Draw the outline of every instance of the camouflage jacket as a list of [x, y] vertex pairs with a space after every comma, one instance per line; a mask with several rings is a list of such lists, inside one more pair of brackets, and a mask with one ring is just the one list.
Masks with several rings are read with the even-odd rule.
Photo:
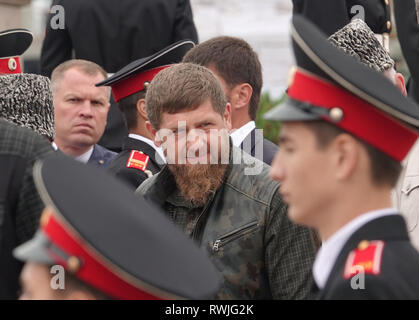
[[[222, 184], [215, 194], [200, 211], [194, 228], [191, 233], [192, 238], [207, 252], [222, 278], [222, 285], [216, 299], [302, 299], [307, 298], [313, 283], [311, 269], [315, 253], [309, 230], [291, 223], [286, 214], [286, 208], [278, 192], [279, 184], [269, 178], [269, 166], [233, 147], [230, 156], [230, 161]], [[148, 179], [135, 191], [162, 209], [173, 219], [173, 214], [189, 209], [179, 205], [177, 207], [168, 201], [172, 194], [178, 192], [175, 181], [168, 167], [164, 167], [160, 173]], [[261, 173], [257, 175], [246, 175], [244, 170], [250, 167], [245, 163], [252, 163], [261, 167]], [[243, 158], [242, 164], [232, 164], [232, 154], [239, 155]]]

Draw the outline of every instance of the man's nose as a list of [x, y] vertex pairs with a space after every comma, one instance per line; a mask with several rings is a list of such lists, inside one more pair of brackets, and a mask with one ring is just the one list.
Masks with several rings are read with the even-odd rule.
[[283, 164], [281, 162], [280, 155], [278, 151], [271, 165], [270, 174], [271, 178], [274, 180], [279, 181], [283, 181], [285, 177], [285, 172]]
[[201, 130], [197, 129], [190, 129], [187, 135], [187, 147], [193, 146], [197, 144], [201, 145], [202, 144], [206, 143], [206, 137], [205, 133]]
[[90, 101], [86, 100], [85, 100], [80, 108], [79, 116], [80, 115], [82, 117], [87, 117], [89, 118], [93, 116], [93, 111], [92, 109], [93, 107]]
[[186, 146], [188, 151], [193, 148], [194, 152], [198, 154], [200, 149], [204, 150], [207, 146], [206, 147], [207, 142], [207, 138], [205, 134], [205, 133], [200, 130], [190, 130], [187, 137]]

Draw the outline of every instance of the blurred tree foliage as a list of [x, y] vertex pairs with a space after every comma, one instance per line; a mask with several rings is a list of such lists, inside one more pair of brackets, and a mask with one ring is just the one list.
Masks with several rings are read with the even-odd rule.
[[269, 110], [274, 107], [280, 104], [284, 101], [286, 96], [285, 94], [279, 99], [275, 100], [271, 99], [270, 94], [266, 92], [261, 95], [260, 103], [256, 122], [256, 126], [263, 129], [263, 133], [265, 138], [271, 141], [276, 144], [277, 144], [279, 134], [281, 126], [280, 122], [267, 121], [263, 119], [263, 115]]

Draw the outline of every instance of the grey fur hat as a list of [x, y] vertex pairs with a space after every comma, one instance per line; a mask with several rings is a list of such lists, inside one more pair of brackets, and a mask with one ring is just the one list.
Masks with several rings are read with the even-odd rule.
[[43, 76], [32, 74], [9, 74], [0, 76], [0, 117], [23, 127], [29, 128], [40, 134], [53, 140], [55, 135], [54, 124], [54, 113], [52, 95], [50, 87], [50, 80]]
[[359, 19], [355, 19], [348, 24], [329, 37], [330, 42], [350, 55], [356, 58], [360, 62], [377, 71], [382, 72], [394, 67], [394, 61], [377, 39], [372, 31], [365, 22]]

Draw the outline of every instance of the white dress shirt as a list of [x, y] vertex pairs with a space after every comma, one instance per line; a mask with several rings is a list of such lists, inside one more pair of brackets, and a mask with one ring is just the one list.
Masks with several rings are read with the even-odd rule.
[[360, 215], [348, 223], [331, 236], [327, 241], [324, 241], [316, 257], [313, 268], [313, 276], [318, 288], [323, 289], [326, 284], [330, 274], [341, 251], [346, 243], [352, 235], [364, 225], [373, 220], [384, 216], [393, 215], [397, 215], [397, 210], [394, 208], [387, 208], [379, 210], [373, 211]]
[[[85, 153], [77, 157], [75, 157], [75, 161], [76, 160], [86, 164], [89, 160], [93, 152], [93, 148], [95, 147], [93, 147], [90, 149]], [[51, 144], [54, 150], [57, 151], [58, 149], [58, 147], [55, 142], [52, 142]]]
[[75, 158], [75, 160], [79, 161], [86, 164], [89, 160], [93, 152], [93, 148], [95, 147], [92, 147], [92, 148], [88, 150], [88, 151], [81, 155]]
[[232, 139], [233, 145], [237, 147], [240, 147], [241, 144], [244, 140], [250, 133], [250, 132], [256, 128], [256, 125], [254, 121], [251, 121], [249, 122], [238, 129], [234, 130], [230, 135]]
[[154, 141], [151, 140], [142, 136], [135, 134], [129, 134], [129, 137], [134, 139], [142, 141], [146, 143], [156, 150], [156, 151], [162, 160], [166, 163], [166, 161], [162, 148], [156, 146], [154, 142]]

